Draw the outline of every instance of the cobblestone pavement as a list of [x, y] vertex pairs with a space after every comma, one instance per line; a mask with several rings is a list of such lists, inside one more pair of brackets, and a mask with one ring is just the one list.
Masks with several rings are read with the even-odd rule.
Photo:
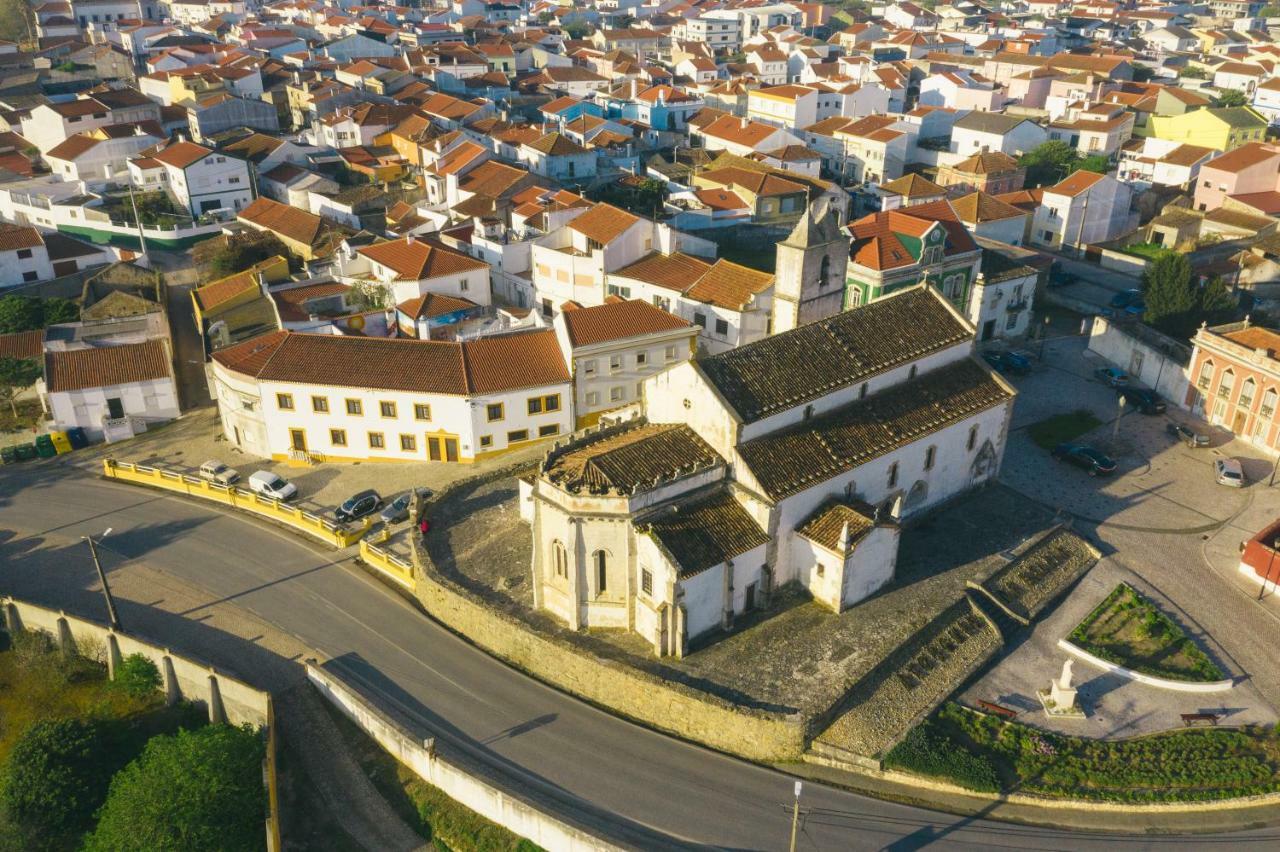
[[[1280, 702], [1280, 672], [1274, 664], [1274, 646], [1280, 638], [1280, 597], [1257, 601], [1259, 587], [1236, 573], [1239, 543], [1280, 514], [1280, 489], [1267, 486], [1273, 463], [1260, 450], [1198, 422], [1196, 427], [1213, 435], [1210, 447], [1194, 451], [1171, 440], [1165, 431], [1166, 419], [1127, 412], [1116, 427], [1116, 394], [1092, 379], [1092, 370], [1103, 363], [1086, 351], [1083, 338], [1051, 341], [1044, 362], [1030, 376], [1013, 379], [1019, 390], [1001, 477], [1006, 484], [1031, 499], [1074, 516], [1076, 530], [1091, 537], [1105, 556], [1056, 612], [1039, 624], [1028, 639], [964, 694], [966, 698], [1007, 699], [1018, 708], [1060, 668], [1064, 654], [1053, 646], [1122, 578], [1153, 597], [1224, 669], [1244, 682], [1229, 693], [1193, 699], [1092, 674], [1083, 663], [1075, 670], [1090, 681], [1084, 691], [1098, 703], [1098, 719], [1083, 723], [1085, 730], [1109, 737], [1168, 727], [1178, 712], [1227, 706], [1230, 721], [1273, 721]], [[1087, 407], [1104, 422], [1085, 439], [1111, 452], [1120, 467], [1115, 477], [1092, 479], [1079, 469], [1056, 463], [1026, 435], [1026, 427], [1052, 414]], [[1212, 460], [1226, 456], [1240, 458], [1251, 484], [1241, 491], [1217, 486], [1212, 477]], [[1192, 423], [1188, 413], [1172, 408], [1169, 418]], [[1043, 722], [1042, 712], [1027, 721]]]

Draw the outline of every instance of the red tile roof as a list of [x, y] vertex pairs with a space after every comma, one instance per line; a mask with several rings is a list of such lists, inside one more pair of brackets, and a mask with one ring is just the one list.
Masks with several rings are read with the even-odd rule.
[[417, 281], [470, 271], [488, 270], [488, 264], [442, 246], [430, 244], [413, 238], [407, 238], [388, 241], [358, 249], [358, 253], [396, 272], [399, 280]]
[[108, 387], [171, 377], [170, 361], [166, 347], [159, 339], [141, 343], [80, 349], [52, 351], [45, 354], [45, 377], [49, 393], [54, 393], [101, 387]]
[[620, 301], [568, 311], [562, 314], [564, 324], [572, 346], [588, 346], [604, 342], [653, 334], [681, 329], [693, 329], [692, 324], [643, 300]]

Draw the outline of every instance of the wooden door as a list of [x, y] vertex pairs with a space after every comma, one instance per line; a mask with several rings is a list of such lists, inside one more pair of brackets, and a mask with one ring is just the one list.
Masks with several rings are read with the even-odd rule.
[[429, 460], [434, 461], [441, 461], [443, 457], [442, 444], [440, 437], [427, 436], [427, 440]]
[[305, 435], [305, 431], [301, 429], [290, 429], [290, 439], [292, 449], [302, 452], [307, 450]]
[[456, 438], [444, 438], [445, 452], [445, 459], [449, 462], [456, 462], [459, 460], [458, 451], [458, 442]]

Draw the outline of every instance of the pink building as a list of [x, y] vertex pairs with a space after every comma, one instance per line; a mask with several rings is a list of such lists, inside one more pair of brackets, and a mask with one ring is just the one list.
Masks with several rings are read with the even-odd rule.
[[1276, 193], [1280, 186], [1280, 146], [1257, 142], [1246, 144], [1202, 164], [1196, 182], [1194, 198], [1196, 210], [1211, 211], [1220, 207], [1228, 197], [1261, 193]]

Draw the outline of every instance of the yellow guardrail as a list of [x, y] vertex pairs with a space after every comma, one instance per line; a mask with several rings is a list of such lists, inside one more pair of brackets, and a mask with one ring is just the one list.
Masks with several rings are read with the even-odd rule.
[[414, 591], [416, 587], [416, 581], [414, 577], [411, 564], [372, 544], [368, 541], [362, 539], [359, 543], [359, 556], [364, 563], [394, 582], [410, 591]]
[[185, 474], [116, 460], [108, 458], [104, 460], [104, 477], [155, 487], [218, 503], [280, 523], [339, 548], [346, 548], [360, 540], [372, 525], [372, 518], [366, 518], [361, 525], [348, 528], [283, 502], [232, 486], [224, 486]]

